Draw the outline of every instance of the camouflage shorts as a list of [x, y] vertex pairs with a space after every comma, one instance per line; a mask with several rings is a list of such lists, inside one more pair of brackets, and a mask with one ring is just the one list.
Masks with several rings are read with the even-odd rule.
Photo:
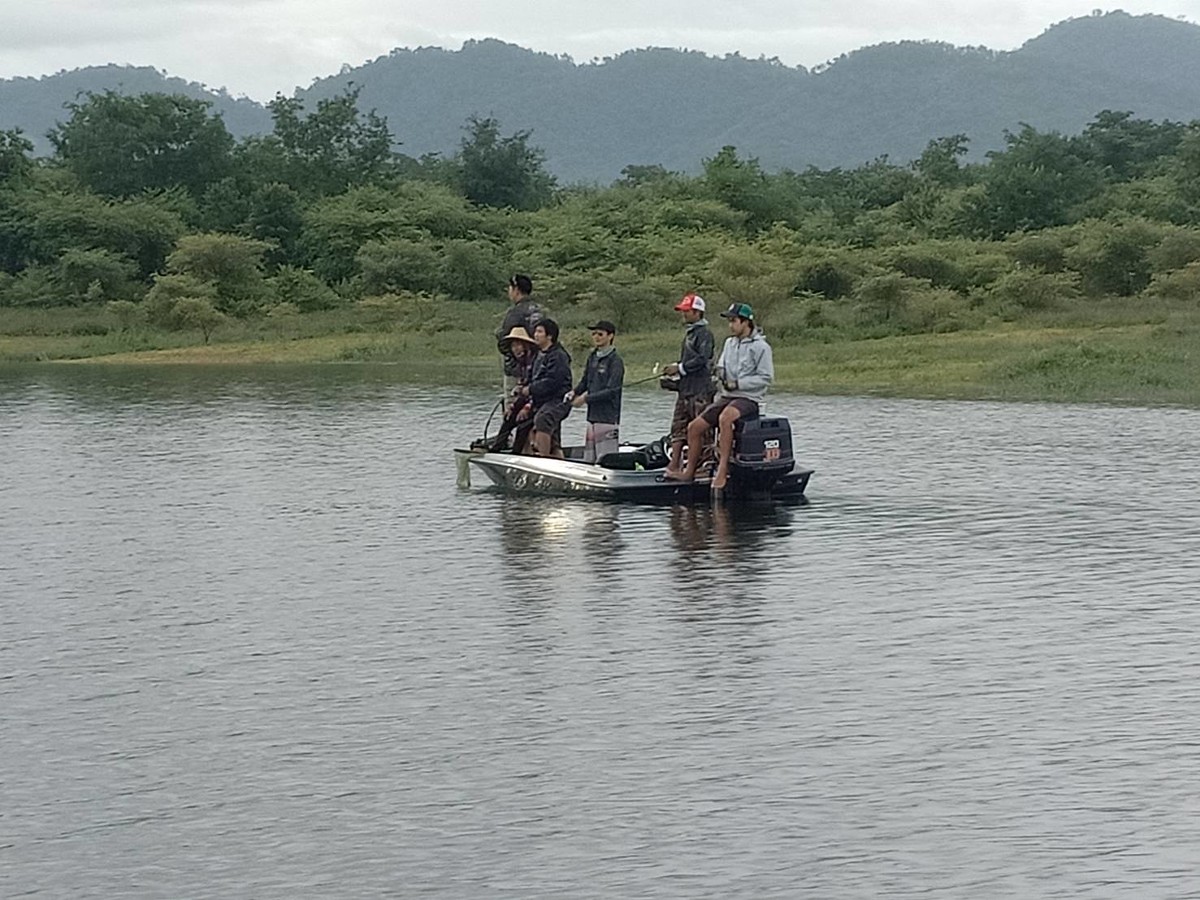
[[671, 428], [671, 442], [685, 441], [686, 437], [688, 424], [702, 412], [712, 401], [712, 395], [705, 394], [688, 396], [680, 394], [676, 399]]

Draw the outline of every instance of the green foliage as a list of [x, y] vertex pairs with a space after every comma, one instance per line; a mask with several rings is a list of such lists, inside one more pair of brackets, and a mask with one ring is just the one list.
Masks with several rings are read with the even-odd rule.
[[70, 119], [49, 135], [58, 156], [88, 187], [103, 195], [125, 197], [144, 191], [183, 187], [197, 197], [228, 170], [233, 141], [221, 118], [208, 115], [209, 103], [180, 95], [150, 94], [128, 97], [110, 91], [86, 94], [82, 102], [69, 103]]
[[28, 174], [32, 166], [29, 156], [33, 149], [32, 143], [23, 136], [19, 128], [9, 130], [0, 130], [0, 185], [24, 179]]
[[1200, 229], [1190, 228], [1172, 228], [1164, 234], [1158, 244], [1149, 250], [1148, 257], [1152, 270], [1157, 274], [1181, 268], [1200, 260]]
[[1035, 267], [1047, 272], [1057, 272], [1062, 270], [1065, 264], [1066, 252], [1073, 242], [1071, 233], [1066, 229], [1049, 229], [1044, 231], [1028, 233], [1022, 232], [1010, 236], [1004, 243], [1004, 251], [1021, 267]]
[[268, 246], [263, 242], [239, 236], [216, 233], [186, 235], [178, 241], [177, 248], [167, 260], [167, 271], [172, 274], [189, 276], [212, 287], [215, 307], [221, 311], [244, 315], [257, 307], [265, 297], [265, 285], [261, 258]]
[[747, 226], [754, 230], [759, 230], [787, 217], [757, 159], [740, 159], [735, 147], [726, 145], [716, 156], [704, 161], [703, 184], [712, 197], [728, 206], [745, 214]]
[[136, 293], [134, 283], [137, 273], [137, 266], [129, 258], [101, 249], [67, 249], [58, 260], [56, 277], [64, 296], [76, 303], [123, 299], [128, 299]]
[[461, 188], [465, 196], [474, 203], [499, 208], [510, 208], [520, 210], [535, 210], [547, 204], [553, 195], [556, 180], [545, 170], [545, 154], [529, 144], [530, 131], [519, 131], [506, 138], [500, 137], [498, 121], [493, 118], [472, 116], [469, 120], [457, 160]]
[[1117, 222], [1087, 223], [1077, 244], [1066, 252], [1066, 265], [1080, 274], [1084, 290], [1091, 296], [1109, 295], [1130, 296], [1141, 291], [1149, 284], [1152, 275], [1148, 250], [1158, 241], [1160, 231], [1142, 219]]
[[206, 346], [208, 344], [212, 331], [225, 320], [224, 314], [217, 310], [209, 300], [198, 297], [185, 297], [176, 301], [172, 308], [170, 316], [173, 327], [180, 329], [195, 329], [201, 331]]
[[1200, 303], [1200, 261], [1194, 261], [1178, 269], [1157, 274], [1153, 278], [1149, 292], [1158, 297], [1183, 303], [1194, 304]]
[[288, 304], [302, 312], [312, 312], [333, 308], [341, 304], [341, 298], [328, 285], [309, 270], [283, 265], [269, 281], [270, 292], [279, 302]]
[[250, 237], [267, 243], [266, 260], [271, 267], [285, 265], [296, 257], [297, 244], [303, 225], [303, 212], [300, 197], [296, 191], [286, 184], [271, 182], [255, 189], [251, 196], [246, 216], [246, 229]]
[[274, 120], [274, 133], [270, 138], [251, 144], [253, 151], [247, 160], [258, 175], [269, 174], [272, 180], [283, 181], [305, 196], [327, 196], [380, 181], [390, 173], [393, 161], [392, 138], [386, 120], [371, 110], [364, 116], [360, 115], [357, 104], [362, 89], [352, 86], [340, 95], [319, 100], [314, 111], [304, 115], [304, 101], [297, 97], [288, 98], [281, 94], [268, 104]]
[[969, 198], [964, 212], [967, 227], [977, 235], [998, 238], [1019, 230], [1033, 230], [1072, 222], [1074, 209], [1102, 186], [1101, 175], [1094, 163], [1078, 154], [1071, 140], [1055, 132], [1041, 133], [1024, 124], [1019, 132], [1006, 134], [1007, 148], [1003, 153], [989, 152], [992, 162], [984, 174], [981, 193]]
[[492, 245], [482, 241], [450, 240], [443, 247], [438, 283], [441, 290], [453, 298], [468, 300], [483, 300], [494, 299], [500, 292], [499, 287], [505, 283], [505, 273], [501, 258]]
[[170, 328], [175, 327], [174, 308], [179, 301], [185, 299], [203, 299], [215, 306], [218, 296], [216, 286], [212, 283], [188, 274], [167, 274], [156, 277], [142, 304], [143, 313], [150, 323], [161, 327]]
[[987, 309], [1007, 319], [1015, 318], [1024, 312], [1050, 309], [1067, 304], [1080, 297], [1080, 276], [1074, 272], [1049, 272], [1032, 269], [1017, 269], [1001, 275], [982, 292], [982, 302]]
[[358, 292], [363, 296], [390, 294], [404, 291], [417, 292], [431, 292], [437, 289], [441, 272], [441, 261], [434, 247], [425, 242], [409, 239], [393, 239], [365, 244], [357, 253], [356, 261], [359, 272], [357, 283]]
[[119, 330], [127, 332], [139, 321], [143, 313], [142, 307], [133, 301], [121, 299], [108, 301], [105, 305], [106, 311], [117, 321]]
[[951, 187], [961, 184], [964, 179], [964, 172], [958, 159], [967, 153], [969, 140], [965, 133], [931, 140], [913, 166], [920, 175], [937, 185], [945, 187]]

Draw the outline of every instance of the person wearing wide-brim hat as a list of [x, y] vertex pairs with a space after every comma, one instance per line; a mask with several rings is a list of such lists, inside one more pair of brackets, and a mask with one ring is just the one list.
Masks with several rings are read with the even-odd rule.
[[529, 397], [521, 393], [521, 388], [529, 383], [538, 346], [534, 339], [523, 326], [515, 326], [499, 340], [502, 349], [513, 362], [513, 373], [514, 385], [505, 396], [505, 416], [499, 432], [490, 445], [492, 450], [500, 450], [506, 447], [511, 436], [516, 433], [513, 449], [518, 453], [523, 450], [532, 426], [532, 405]]

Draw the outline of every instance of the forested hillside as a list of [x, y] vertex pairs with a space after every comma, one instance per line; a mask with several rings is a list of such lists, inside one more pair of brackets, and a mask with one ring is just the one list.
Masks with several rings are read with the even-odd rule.
[[[1189, 121], [1200, 116], [1200, 26], [1156, 16], [1132, 16], [1119, 12], [1062, 22], [1012, 53], [917, 42], [873, 46], [844, 56], [815, 71], [735, 56], [719, 58], [671, 49], [633, 50], [603, 61], [582, 64], [491, 40], [470, 42], [460, 50], [404, 49], [319, 81], [296, 96], [307, 104], [339, 95], [352, 84], [361, 90], [360, 105], [386, 118], [402, 152], [414, 158], [430, 153], [454, 154], [468, 116], [493, 117], [512, 130], [527, 130], [545, 153], [547, 169], [562, 181], [611, 183], [626, 165], [661, 165], [670, 170], [698, 174], [701, 160], [730, 144], [759, 159], [766, 170], [853, 167], [884, 155], [901, 162], [916, 158], [932, 135], [967, 134], [971, 160], [1004, 146], [1004, 132], [1027, 123], [1040, 130], [1079, 132], [1100, 109], [1130, 110], [1140, 119]], [[210, 99], [235, 138], [270, 132], [270, 114], [249, 101], [205, 93], [202, 87], [168, 79], [151, 69], [106, 68], [0, 82], [0, 128], [21, 127], [40, 153], [50, 152], [43, 135], [64, 117], [63, 103], [75, 100], [80, 90], [163, 91]]]

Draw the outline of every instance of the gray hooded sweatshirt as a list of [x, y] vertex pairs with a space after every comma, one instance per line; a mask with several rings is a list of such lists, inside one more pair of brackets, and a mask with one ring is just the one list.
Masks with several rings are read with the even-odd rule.
[[[749, 337], [744, 338], [730, 337], [726, 339], [717, 365], [718, 373], [724, 371], [723, 382], [718, 398], [739, 397], [761, 402], [773, 380], [774, 374], [772, 349], [766, 340], [761, 329], [756, 327]], [[723, 384], [736, 382], [736, 388], [729, 390]]]

